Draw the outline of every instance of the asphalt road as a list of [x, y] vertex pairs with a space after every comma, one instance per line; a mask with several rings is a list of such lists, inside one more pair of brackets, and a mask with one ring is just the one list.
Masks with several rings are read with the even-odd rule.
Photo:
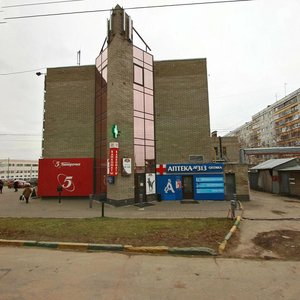
[[131, 255], [112, 253], [82, 253], [41, 249], [11, 248], [1, 247], [0, 252], [0, 300], [32, 300], [81, 299], [134, 300], [183, 299], [212, 300], [216, 299], [271, 300], [283, 299], [298, 300], [300, 293], [300, 262], [231, 259], [142, 255]]

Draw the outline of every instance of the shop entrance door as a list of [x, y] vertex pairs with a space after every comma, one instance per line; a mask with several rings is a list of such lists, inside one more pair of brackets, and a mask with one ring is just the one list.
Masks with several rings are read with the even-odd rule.
[[143, 173], [138, 173], [136, 174], [135, 175], [135, 203], [140, 203], [145, 202], [145, 174]]
[[235, 174], [229, 173], [227, 174], [225, 174], [225, 182], [226, 180], [225, 189], [225, 194], [226, 200], [232, 200], [234, 195], [236, 192], [236, 187]]
[[183, 195], [183, 199], [193, 199], [194, 197], [193, 180], [193, 176], [182, 176], [182, 183]]

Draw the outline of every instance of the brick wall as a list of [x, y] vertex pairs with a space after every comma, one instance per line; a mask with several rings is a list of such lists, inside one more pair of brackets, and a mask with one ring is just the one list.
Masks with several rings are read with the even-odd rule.
[[[240, 148], [238, 140], [238, 138], [236, 137], [213, 137], [211, 138], [212, 142], [212, 149], [217, 148], [217, 156], [215, 151], [214, 149], [212, 161], [213, 160], [217, 160], [221, 158], [220, 149], [220, 145], [222, 149], [222, 156], [225, 161], [230, 162], [239, 162], [239, 152]], [[220, 142], [220, 138], [221, 138], [221, 144]]]
[[207, 80], [206, 59], [192, 59], [185, 60], [159, 61], [155, 62], [154, 66], [156, 130], [156, 150], [158, 163], [185, 163], [189, 162], [189, 155], [204, 155], [204, 162], [211, 161], [210, 129]]
[[45, 111], [44, 116], [44, 127], [43, 158], [49, 158], [94, 157], [94, 118], [95, 96], [95, 66], [81, 66], [79, 67], [73, 67], [53, 68], [47, 69], [45, 102], [44, 107]]
[[248, 173], [248, 165], [244, 164], [225, 164], [224, 166], [225, 180], [225, 187], [226, 185], [226, 174], [235, 174], [236, 193], [238, 201], [245, 201], [250, 200], [249, 192]]

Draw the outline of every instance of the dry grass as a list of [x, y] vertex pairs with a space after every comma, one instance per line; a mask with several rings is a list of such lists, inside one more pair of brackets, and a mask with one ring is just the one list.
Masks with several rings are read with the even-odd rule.
[[136, 246], [157, 246], [161, 245], [168, 246], [184, 247], [201, 246], [216, 249], [230, 229], [232, 225], [232, 220], [221, 218], [193, 219], [126, 219], [104, 218], [80, 219], [55, 219], [33, 218], [0, 218], [0, 238], [5, 239], [19, 239], [43, 241], [77, 242], [115, 244], [128, 244]]

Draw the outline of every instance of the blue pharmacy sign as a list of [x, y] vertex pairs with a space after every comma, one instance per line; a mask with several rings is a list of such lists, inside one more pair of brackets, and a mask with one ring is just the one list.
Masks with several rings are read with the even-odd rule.
[[223, 164], [166, 164], [166, 174], [176, 174], [181, 173], [179, 174], [198, 173], [210, 173], [223, 172]]
[[176, 175], [171, 175], [167, 176], [157, 176], [157, 193], [161, 195], [161, 200], [181, 200], [183, 196], [182, 193], [182, 176]]
[[223, 174], [200, 174], [202, 175], [198, 175], [194, 176], [194, 199], [197, 200], [224, 200], [224, 178]]
[[183, 176], [193, 176], [193, 180], [194, 200], [224, 200], [224, 165], [220, 163], [212, 163], [210, 164], [171, 164], [157, 165], [156, 169], [157, 179], [157, 193], [160, 194], [162, 200], [182, 200], [184, 197], [184, 187], [182, 187]]

